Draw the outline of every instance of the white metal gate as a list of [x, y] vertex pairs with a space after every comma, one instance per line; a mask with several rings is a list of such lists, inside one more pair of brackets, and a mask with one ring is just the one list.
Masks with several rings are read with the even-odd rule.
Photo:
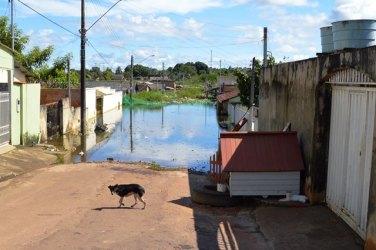
[[326, 197], [328, 206], [343, 219], [364, 239], [367, 223], [367, 211], [368, 205], [371, 167], [373, 135], [375, 118], [376, 96], [376, 88], [337, 86], [333, 86], [332, 91], [332, 105], [330, 135], [328, 175]]

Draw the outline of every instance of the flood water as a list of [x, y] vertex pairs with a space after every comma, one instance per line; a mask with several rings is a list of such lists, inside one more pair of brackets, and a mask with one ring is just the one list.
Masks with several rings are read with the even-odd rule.
[[[131, 108], [123, 106], [122, 109], [111, 111], [103, 114], [103, 123], [106, 124], [110, 131], [103, 140], [103, 135], [96, 133], [90, 133], [87, 138], [87, 151], [84, 157], [85, 161], [104, 161], [111, 160], [125, 162], [142, 162], [155, 163], [167, 168], [176, 167], [185, 167], [201, 171], [205, 171], [209, 170], [209, 158], [217, 151], [218, 147], [219, 128], [218, 126], [215, 107], [213, 105], [197, 104], [175, 104], [156, 108], [140, 107], [135, 107]], [[83, 157], [77, 155], [72, 158], [74, 162], [82, 161]]]

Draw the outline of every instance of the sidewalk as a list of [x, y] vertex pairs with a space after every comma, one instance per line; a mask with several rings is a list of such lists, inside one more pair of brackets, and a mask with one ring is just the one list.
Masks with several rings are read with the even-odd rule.
[[56, 155], [51, 154], [45, 151], [44, 151], [42, 147], [32, 147], [16, 146], [18, 147], [10, 146], [6, 146], [1, 148], [0, 153], [0, 181], [2, 181], [24, 173], [28, 172], [32, 170], [46, 167], [50, 166], [55, 163], [56, 163], [57, 159]]

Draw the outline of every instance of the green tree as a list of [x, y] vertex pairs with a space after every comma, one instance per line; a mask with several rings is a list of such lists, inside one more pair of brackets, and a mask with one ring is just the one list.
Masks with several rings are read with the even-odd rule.
[[[9, 47], [11, 47], [11, 29], [8, 18], [5, 16], [1, 16], [0, 19], [0, 42], [5, 45]], [[18, 29], [17, 25], [14, 25], [14, 48], [17, 52], [22, 53], [25, 48], [25, 47], [29, 40], [29, 37], [22, 34], [22, 30]]]
[[113, 78], [114, 73], [112, 72], [111, 68], [107, 68], [102, 74], [102, 75], [101, 79], [106, 80], [112, 80]]
[[88, 73], [90, 74], [90, 78], [88, 79], [95, 80], [96, 80], [100, 78], [102, 73], [99, 67], [95, 66], [90, 69]]
[[43, 67], [45, 63], [49, 60], [54, 50], [52, 45], [51, 45], [44, 49], [39, 48], [38, 46], [34, 46], [32, 50], [31, 50], [26, 54], [24, 55], [20, 54], [17, 58], [17, 60], [21, 62], [26, 68], [32, 72], [39, 69]]
[[[18, 53], [16, 57], [16, 61], [20, 62], [25, 68], [34, 73], [34, 69], [35, 70], [41, 69], [51, 56], [53, 52], [53, 46], [49, 46], [44, 49], [42, 49], [36, 46], [32, 48], [29, 52], [25, 54], [24, 50], [29, 40], [27, 36], [23, 35], [22, 30], [18, 29], [16, 25], [14, 25], [14, 38], [15, 36], [14, 44], [14, 48]], [[8, 18], [3, 15], [0, 19], [0, 42], [7, 46], [11, 47], [11, 29]]]
[[[250, 69], [246, 70], [238, 68], [237, 70], [236, 68], [234, 74], [237, 78], [237, 85], [240, 92], [239, 96], [240, 96], [241, 101], [242, 105], [243, 105], [249, 108], [251, 106], [250, 101], [251, 88], [252, 76], [252, 72]], [[260, 68], [261, 70], [260, 64], [261, 66], [260, 62], [257, 58], [255, 61], [254, 90], [254, 102], [256, 106], [258, 106], [259, 100], [258, 101], [259, 92]]]
[[116, 74], [121, 74], [122, 72], [122, 70], [120, 66], [118, 66], [115, 71]]
[[[67, 88], [68, 86], [68, 76], [66, 71], [67, 69], [68, 60], [72, 60], [73, 56], [71, 54], [64, 55], [66, 56], [56, 58], [53, 63], [53, 66], [50, 68], [46, 67], [46, 66], [37, 71], [40, 77], [40, 79], [46, 83], [47, 87], [54, 88]], [[70, 73], [70, 77], [71, 87], [77, 87], [79, 84], [79, 79], [77, 71], [71, 70]]]
[[205, 63], [201, 62], [197, 61], [199, 62], [197, 62], [194, 64], [197, 72], [197, 74], [203, 74], [207, 73], [205, 74], [209, 73], [209, 68]]

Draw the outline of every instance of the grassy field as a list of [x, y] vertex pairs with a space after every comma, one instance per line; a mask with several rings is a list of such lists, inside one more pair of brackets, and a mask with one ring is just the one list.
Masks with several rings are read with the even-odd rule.
[[[166, 90], [164, 93], [160, 90], [149, 91], [149, 92], [144, 91], [134, 94], [133, 95], [133, 99], [138, 101], [132, 103], [137, 105], [137, 103], [142, 105], [142, 102], [149, 103], [159, 104], [174, 103], [195, 103], [200, 102], [207, 103], [212, 102], [206, 98], [204, 90], [204, 83], [200, 81], [201, 80], [197, 77], [185, 81], [181, 88], [174, 90]], [[125, 104], [130, 103], [129, 101], [126, 101]]]

